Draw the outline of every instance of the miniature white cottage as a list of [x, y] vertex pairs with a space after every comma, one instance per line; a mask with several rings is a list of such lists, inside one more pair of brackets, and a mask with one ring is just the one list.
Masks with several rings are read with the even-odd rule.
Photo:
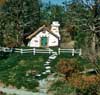
[[54, 21], [53, 23], [52, 21], [51, 28], [52, 29], [49, 29], [44, 25], [37, 30], [27, 37], [27, 39], [30, 39], [29, 43], [28, 41], [28, 46], [31, 47], [52, 47], [59, 46], [60, 38], [61, 40], [59, 32], [59, 27], [60, 25], [58, 21]]

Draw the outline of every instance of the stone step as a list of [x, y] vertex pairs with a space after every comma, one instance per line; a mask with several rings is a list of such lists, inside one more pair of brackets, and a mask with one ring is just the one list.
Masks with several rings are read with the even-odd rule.
[[51, 69], [51, 67], [49, 66], [44, 67], [47, 69]]
[[58, 53], [56, 52], [52, 52], [52, 54], [58, 55]]
[[49, 61], [44, 62], [47, 63], [47, 64], [51, 62]]
[[38, 74], [35, 76], [39, 77], [42, 75], [40, 74]]
[[46, 70], [46, 73], [51, 73], [51, 70]]
[[47, 66], [51, 64], [49, 64], [44, 64], [44, 66]]
[[43, 75], [48, 74], [46, 72], [42, 72]]
[[57, 56], [50, 56], [49, 59], [56, 59]]
[[48, 58], [48, 62], [51, 62], [53, 60], [49, 59]]

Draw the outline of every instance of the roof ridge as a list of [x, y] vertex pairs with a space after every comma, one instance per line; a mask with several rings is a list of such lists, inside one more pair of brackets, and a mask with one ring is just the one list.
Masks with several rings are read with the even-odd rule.
[[42, 26], [37, 29], [37, 30], [27, 37], [25, 38], [28, 39], [29, 39], [38, 32], [46, 26], [47, 25], [42, 25]]

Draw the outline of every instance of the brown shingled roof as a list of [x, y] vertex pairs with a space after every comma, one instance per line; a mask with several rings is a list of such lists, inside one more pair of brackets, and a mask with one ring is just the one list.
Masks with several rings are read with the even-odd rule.
[[46, 26], [44, 25], [39, 28], [37, 30], [27, 37], [26, 38], [26, 39], [30, 39], [40, 31]]
[[27, 35], [26, 39], [30, 39], [40, 32], [41, 30], [45, 28], [46, 30], [56, 37], [59, 38], [59, 37], [52, 32], [49, 30], [51, 29], [49, 29], [44, 25], [39, 28], [34, 32], [28, 36]]

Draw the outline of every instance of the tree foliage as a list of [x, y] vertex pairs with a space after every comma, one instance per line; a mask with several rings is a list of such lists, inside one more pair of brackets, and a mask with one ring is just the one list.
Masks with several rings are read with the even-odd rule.
[[[1, 30], [0, 32], [3, 33], [4, 43], [4, 45], [10, 46], [9, 45], [18, 43], [22, 43], [22, 39], [23, 33], [25, 33], [29, 32], [29, 33], [34, 29], [36, 29], [39, 25], [39, 4], [38, 0], [9, 0], [5, 2], [5, 4], [1, 6], [0, 15], [0, 30]], [[25, 31], [29, 29], [26, 28], [30, 28], [31, 31]]]

